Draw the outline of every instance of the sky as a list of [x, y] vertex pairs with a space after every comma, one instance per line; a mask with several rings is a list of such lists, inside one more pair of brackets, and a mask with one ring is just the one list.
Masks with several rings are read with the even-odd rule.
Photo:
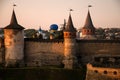
[[7, 26], [10, 22], [13, 9], [13, 4], [15, 4], [18, 6], [14, 7], [17, 19], [19, 24], [26, 28], [27, 29], [39, 29], [40, 25], [42, 29], [44, 29], [48, 30], [51, 24], [56, 24], [59, 26], [64, 23], [64, 19], [68, 20], [69, 13], [69, 9], [73, 9], [74, 11], [71, 12], [73, 22], [74, 26], [74, 27], [78, 29], [83, 27], [84, 25], [88, 10], [88, 5], [92, 5], [93, 7], [90, 8], [90, 11], [93, 23], [96, 28], [102, 27], [103, 28], [112, 28], [112, 27], [116, 28], [120, 28], [120, 0], [0, 0], [0, 28]]

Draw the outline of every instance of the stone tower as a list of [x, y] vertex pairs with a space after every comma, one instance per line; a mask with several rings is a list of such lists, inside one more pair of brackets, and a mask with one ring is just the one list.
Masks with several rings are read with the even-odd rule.
[[88, 12], [85, 24], [83, 28], [82, 29], [82, 34], [81, 39], [96, 39], [95, 36], [95, 28], [92, 21], [89, 10], [88, 11]]
[[10, 24], [4, 28], [4, 37], [5, 51], [5, 66], [8, 67], [14, 67], [21, 66], [23, 64], [24, 60], [24, 32], [23, 31], [24, 27], [23, 27], [18, 24], [14, 10], [13, 8], [13, 11]]
[[77, 60], [75, 56], [76, 52], [76, 47], [75, 49], [76, 45], [76, 29], [74, 28], [71, 16], [71, 14], [69, 14], [69, 18], [66, 27], [65, 25], [64, 34], [64, 55], [65, 57], [63, 61], [64, 64], [64, 68], [71, 69], [72, 69], [76, 66]]

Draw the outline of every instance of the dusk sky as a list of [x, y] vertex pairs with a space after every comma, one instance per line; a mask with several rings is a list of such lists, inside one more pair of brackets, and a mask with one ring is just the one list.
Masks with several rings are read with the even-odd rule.
[[90, 8], [90, 11], [93, 23], [96, 28], [101, 27], [110, 27], [108, 28], [115, 27], [120, 28], [120, 0], [0, 0], [0, 27], [3, 27], [7, 26], [10, 22], [11, 17], [13, 9], [13, 4], [14, 2], [17, 6], [15, 7], [15, 11], [17, 18], [19, 24], [28, 29], [29, 28], [33, 28], [38, 29], [40, 25], [43, 28], [41, 29], [46, 29], [48, 30], [50, 25], [53, 24], [59, 24], [57, 25], [63, 24], [64, 20], [64, 19], [68, 20], [69, 12], [69, 10], [70, 8], [74, 10], [72, 13], [72, 17], [74, 25], [77, 29], [78, 29], [84, 26], [84, 25], [88, 10], [88, 7], [87, 7], [89, 4], [93, 6], [93, 7]]

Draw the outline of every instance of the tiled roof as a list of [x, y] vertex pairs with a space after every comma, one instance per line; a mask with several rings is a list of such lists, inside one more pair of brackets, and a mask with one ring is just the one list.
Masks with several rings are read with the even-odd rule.
[[95, 29], [94, 25], [93, 25], [92, 21], [89, 10], [88, 11], [88, 12], [85, 24], [83, 28], [84, 29]]

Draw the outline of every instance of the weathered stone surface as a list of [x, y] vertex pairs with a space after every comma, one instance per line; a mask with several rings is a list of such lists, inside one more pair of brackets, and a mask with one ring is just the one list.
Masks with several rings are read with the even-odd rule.
[[71, 69], [76, 68], [77, 64], [77, 58], [74, 56], [66, 56], [63, 61], [64, 65], [65, 63], [64, 68], [69, 69]]
[[[23, 62], [24, 56], [24, 35], [22, 30], [20, 30], [14, 29], [16, 30], [12, 29], [4, 29], [4, 37], [5, 51], [5, 62], [7, 63], [6, 66], [9, 64], [10, 61], [10, 65], [12, 62], [12, 66], [14, 62], [14, 66], [15, 65], [17, 60], [22, 60]], [[12, 61], [13, 59], [13, 62]]]
[[119, 41], [116, 41], [112, 40], [114, 41], [110, 40], [112, 41], [102, 40], [81, 40], [83, 41], [79, 41], [77, 44], [76, 49], [77, 56], [81, 56], [81, 61], [86, 64], [86, 63], [90, 62], [93, 58], [95, 56], [99, 55], [106, 56], [107, 55], [116, 56], [120, 55], [120, 47], [119, 49], [120, 44]]
[[10, 59], [6, 61], [5, 66], [6, 67], [24, 67], [24, 61], [22, 60], [14, 59]]
[[64, 44], [61, 42], [57, 43], [53, 42], [35, 42], [27, 41], [29, 42], [25, 42], [25, 46], [26, 44], [25, 49], [25, 54], [26, 62], [27, 66], [38, 66], [53, 65], [61, 65], [62, 63], [63, 58], [64, 54], [63, 50], [64, 52]]
[[73, 38], [65, 38], [64, 42], [65, 40], [64, 45], [64, 55], [65, 57], [63, 61], [64, 65], [64, 68], [71, 69], [75, 68], [77, 63], [76, 52], [76, 47], [75, 49], [76, 45], [76, 40]]
[[[13, 46], [18, 45], [20, 44], [18, 42], [14, 42], [14, 45], [8, 46], [7, 45], [6, 52], [9, 49], [12, 53], [12, 54], [9, 55], [9, 58], [13, 59], [17, 58], [18, 59], [21, 57], [21, 58], [23, 61], [23, 57], [25, 55], [24, 60], [25, 58], [26, 63], [24, 63], [29, 65], [27, 66], [34, 66], [39, 65], [37, 66], [46, 65], [58, 65], [62, 64], [62, 63], [64, 59], [64, 51], [65, 45], [66, 45], [68, 49], [67, 50], [65, 54], [69, 54], [72, 50], [74, 52], [76, 49], [76, 53], [74, 53], [77, 58], [77, 59], [80, 65], [81, 64], [86, 64], [92, 61], [93, 57], [96, 56], [102, 55], [103, 56], [109, 55], [113, 56], [117, 56], [120, 55], [120, 51], [119, 47], [120, 45], [119, 41], [98, 41], [94, 40], [94, 42], [92, 41], [80, 41], [76, 43], [77, 44], [69, 43], [65, 44], [62, 42], [48, 42], [32, 41], [25, 41], [25, 48], [24, 53], [25, 51], [24, 55], [22, 56], [19, 55], [18, 53], [20, 52], [20, 48], [18, 47], [20, 47], [24, 48], [24, 47], [20, 46], [13, 47]], [[4, 59], [4, 47], [1, 47], [0, 50], [0, 61], [3, 61]], [[75, 46], [72, 48], [68, 46], [70, 46]], [[14, 51], [18, 52], [13, 54]], [[3, 42], [0, 43], [3, 44]], [[10, 53], [9, 50], [8, 53]], [[69, 42], [68, 39], [67, 41]], [[8, 55], [7, 53], [6, 56]], [[75, 41], [73, 42], [75, 43]], [[71, 54], [73, 54], [72, 52]], [[33, 65], [34, 64], [36, 65]]]
[[98, 67], [94, 67], [90, 64], [87, 64], [87, 69], [86, 80], [120, 80], [120, 69], [118, 68], [108, 68]]

